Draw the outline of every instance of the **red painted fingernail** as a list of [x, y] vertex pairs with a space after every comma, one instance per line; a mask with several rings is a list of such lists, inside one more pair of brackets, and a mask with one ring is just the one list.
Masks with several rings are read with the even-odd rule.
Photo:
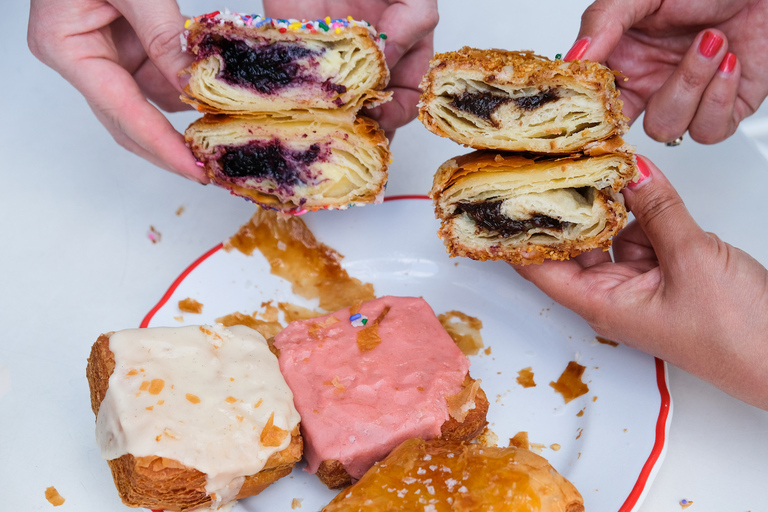
[[650, 169], [646, 161], [640, 156], [636, 157], [637, 168], [639, 176], [636, 180], [629, 183], [627, 188], [634, 190], [647, 180], [650, 175]]
[[565, 61], [569, 61], [581, 59], [584, 54], [589, 46], [590, 42], [590, 38], [586, 37], [577, 41], [569, 51], [566, 55], [563, 60]]
[[720, 64], [718, 70], [722, 73], [727, 74], [731, 73], [734, 69], [736, 65], [737, 61], [737, 57], [734, 53], [728, 52], [723, 59]]
[[723, 44], [723, 39], [716, 34], [710, 31], [706, 31], [701, 40], [699, 46], [699, 51], [701, 55], [707, 58], [712, 58], [718, 53]]

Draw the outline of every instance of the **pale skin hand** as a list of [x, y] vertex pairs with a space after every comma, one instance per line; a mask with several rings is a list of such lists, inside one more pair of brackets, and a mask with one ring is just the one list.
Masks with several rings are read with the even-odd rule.
[[[741, 121], [757, 109], [768, 94], [768, 67], [764, 64], [768, 49], [768, 0], [596, 0], [583, 14], [577, 42], [567, 57], [601, 62], [625, 75], [629, 80], [618, 79], [625, 114], [633, 120], [645, 109], [644, 127], [649, 136], [661, 142], [672, 141], [687, 131], [692, 139], [707, 144], [719, 142], [732, 135]], [[717, 50], [710, 56], [703, 55], [699, 47], [704, 37], [704, 45]], [[722, 39], [719, 48], [716, 37]]]
[[659, 357], [711, 383], [737, 398], [768, 411], [768, 270], [744, 252], [703, 231], [689, 214], [678, 194], [660, 171], [647, 159], [638, 157], [640, 167], [649, 177], [623, 191], [628, 204], [637, 219], [616, 236], [613, 243], [615, 262], [608, 252], [594, 251], [567, 261], [548, 261], [541, 265], [516, 266], [516, 270], [556, 301], [579, 314], [601, 335]]
[[166, 118], [149, 100], [170, 112], [188, 108], [179, 99], [181, 89], [177, 73], [190, 64], [191, 58], [181, 52], [180, 36], [185, 20], [174, 0], [31, 0], [28, 43], [33, 54], [60, 74], [82, 93], [98, 118], [120, 145], [160, 167], [201, 183], [209, 182], [203, 169], [197, 166], [191, 152], [186, 146], [182, 135], [176, 131]]
[[385, 50], [386, 60], [392, 74], [388, 88], [394, 92], [393, 100], [369, 111], [368, 115], [376, 119], [391, 139], [395, 130], [414, 119], [417, 114], [417, 105], [421, 92], [418, 87], [421, 78], [426, 72], [433, 53], [433, 34], [438, 21], [437, 0], [322, 0], [309, 2], [305, 0], [264, 0], [264, 7], [266, 16], [281, 18], [317, 19], [329, 16], [333, 18], [344, 18], [348, 16], [371, 23], [378, 31], [387, 35]]

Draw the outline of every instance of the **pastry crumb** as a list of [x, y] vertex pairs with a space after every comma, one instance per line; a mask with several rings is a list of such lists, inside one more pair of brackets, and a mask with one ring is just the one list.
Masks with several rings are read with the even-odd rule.
[[291, 504], [291, 508], [295, 510], [296, 509], [301, 508], [301, 499], [293, 498]]
[[693, 501], [685, 499], [683, 499], [679, 502], [682, 509], [686, 509], [692, 505], [693, 503]]
[[158, 243], [161, 241], [161, 237], [162, 237], [161, 233], [154, 228], [154, 226], [150, 225], [147, 235], [150, 241], [154, 244]]
[[45, 497], [54, 507], [62, 505], [66, 501], [52, 485], [45, 490]]
[[183, 205], [178, 207], [175, 213], [178, 217], [179, 216], [185, 211], [185, 207]]
[[203, 304], [196, 300], [188, 297], [188, 298], [183, 299], [178, 302], [178, 307], [182, 312], [198, 314], [202, 313], [203, 308]]

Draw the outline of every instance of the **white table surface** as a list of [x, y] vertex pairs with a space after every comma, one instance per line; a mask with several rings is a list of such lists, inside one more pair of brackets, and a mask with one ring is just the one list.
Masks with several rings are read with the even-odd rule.
[[[84, 369], [90, 346], [101, 332], [136, 327], [181, 271], [199, 256], [232, 233], [249, 218], [255, 207], [217, 188], [200, 186], [158, 169], [119, 147], [93, 116], [83, 98], [57, 74], [34, 59], [25, 43], [28, 1], [4, 2], [0, 28], [3, 69], [0, 84], [0, 151], [0, 319], [4, 327], [0, 342], [0, 510], [51, 510], [43, 492], [53, 484], [68, 501], [58, 510], [114, 511], [127, 510], [106, 487], [113, 485], [106, 465], [98, 459]], [[744, 404], [681, 370], [668, 368], [674, 410], [665, 460], [641, 507], [641, 512], [678, 511], [683, 497], [694, 502], [689, 511], [767, 511], [764, 486], [768, 480], [768, 413]], [[768, 247], [763, 206], [768, 183], [768, 163], [751, 136], [768, 139], [758, 117], [743, 131], [717, 146], [701, 146], [688, 140], [679, 148], [667, 148], [646, 138], [639, 122], [627, 138], [666, 172], [701, 225], [768, 264]], [[476, 0], [472, 2], [441, 1], [441, 22], [436, 33], [436, 50], [447, 51], [466, 45], [533, 50], [548, 56], [567, 52], [577, 32], [580, 14], [588, 2], [581, 0], [526, 2]], [[437, 165], [465, 150], [428, 132], [416, 121], [398, 131], [392, 146], [394, 157], [387, 194], [425, 194]], [[260, 12], [260, 4], [239, 1], [223, 4], [197, 0], [182, 2], [183, 12], [195, 15], [226, 7], [235, 11]], [[182, 131], [198, 114], [173, 114], [173, 124]], [[147, 235], [151, 225], [163, 235], [160, 243], [152, 244]]]

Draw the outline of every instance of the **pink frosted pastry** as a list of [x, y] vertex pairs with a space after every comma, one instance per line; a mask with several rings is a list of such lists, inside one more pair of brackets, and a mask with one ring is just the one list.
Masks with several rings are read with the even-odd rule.
[[477, 381], [468, 376], [469, 361], [442, 327], [429, 305], [421, 298], [386, 296], [321, 317], [293, 322], [275, 337], [274, 346], [278, 349], [280, 369], [294, 394], [295, 405], [301, 416], [308, 472], [317, 474], [330, 488], [340, 488], [360, 478], [376, 462], [384, 458], [394, 447], [409, 438], [437, 438], [471, 440], [484, 429], [488, 402]]

